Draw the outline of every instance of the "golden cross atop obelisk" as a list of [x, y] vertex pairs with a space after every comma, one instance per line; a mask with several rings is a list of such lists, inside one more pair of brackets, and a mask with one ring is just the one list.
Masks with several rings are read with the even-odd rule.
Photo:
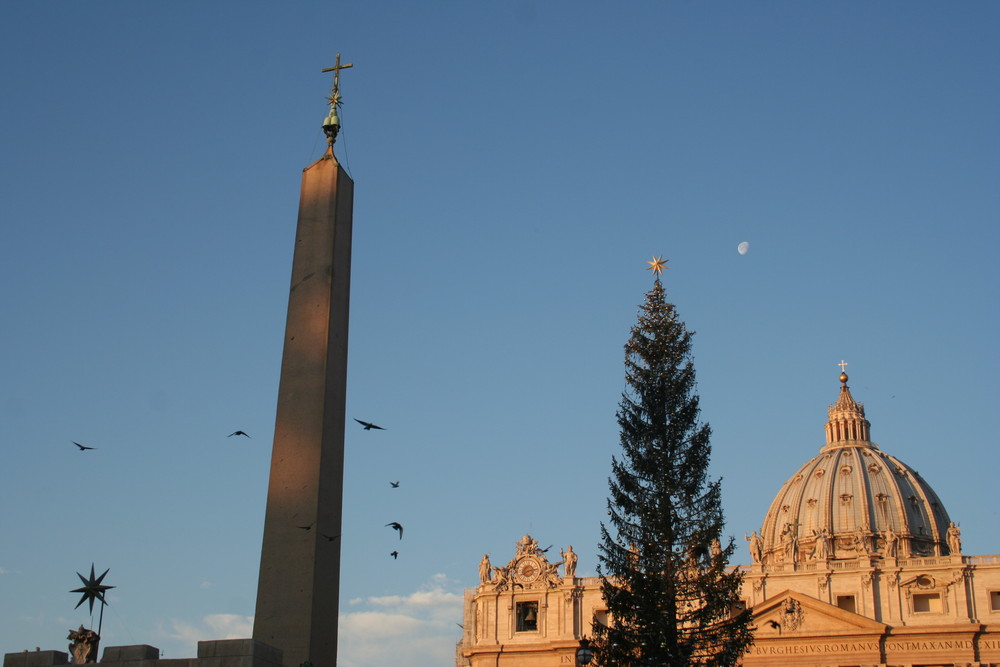
[[339, 91], [339, 74], [340, 70], [353, 67], [352, 63], [341, 65], [340, 60], [341, 54], [337, 52], [336, 59], [336, 63], [334, 67], [321, 69], [323, 73], [334, 72], [334, 81], [332, 90], [330, 94], [327, 98], [330, 108], [329, 113], [323, 124], [323, 129], [327, 136], [328, 144], [332, 151], [332, 147], [340, 128], [340, 122], [337, 112], [337, 107], [342, 104]]
[[339, 72], [343, 69], [352, 68], [353, 64], [340, 65], [341, 54], [339, 52], [336, 56], [336, 62], [334, 67], [321, 69], [323, 73], [334, 71], [334, 82], [332, 92], [328, 99], [331, 105], [332, 106], [340, 104], [339, 93]]
[[843, 374], [845, 371], [846, 366], [850, 364], [843, 360], [838, 364], [841, 368]]

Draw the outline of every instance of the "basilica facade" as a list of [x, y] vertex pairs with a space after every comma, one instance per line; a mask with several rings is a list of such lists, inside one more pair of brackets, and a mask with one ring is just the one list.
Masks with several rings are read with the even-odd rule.
[[[974, 556], [962, 554], [961, 532], [934, 491], [916, 471], [872, 442], [863, 404], [854, 400], [843, 372], [838, 400], [828, 408], [825, 445], [779, 489], [758, 531], [748, 535], [752, 564], [737, 566], [744, 574], [741, 602], [753, 612], [756, 641], [741, 663], [747, 667], [850, 667], [868, 665], [907, 667], [1000, 666], [1000, 556]], [[458, 667], [575, 665], [580, 639], [591, 636], [593, 623], [613, 623], [602, 598], [599, 579], [576, 577], [576, 556], [571, 547], [561, 550], [558, 559], [538, 549], [537, 542], [527, 534], [516, 543], [511, 560], [494, 566], [485, 555], [479, 566], [480, 586], [465, 592], [463, 634], [455, 655]]]

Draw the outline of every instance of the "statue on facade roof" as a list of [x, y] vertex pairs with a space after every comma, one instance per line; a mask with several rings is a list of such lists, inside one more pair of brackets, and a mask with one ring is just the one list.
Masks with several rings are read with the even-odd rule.
[[867, 528], [859, 525], [857, 528], [853, 537], [854, 544], [856, 551], [859, 556], [866, 555], [870, 555], [869, 532]]
[[785, 528], [782, 534], [785, 556], [785, 562], [795, 562], [798, 558], [798, 524], [786, 523]]
[[896, 558], [898, 551], [898, 537], [893, 530], [891, 526], [887, 526], [885, 531], [883, 533], [884, 546], [883, 547], [883, 556], [886, 558]]
[[572, 579], [576, 577], [576, 569], [578, 558], [571, 545], [569, 545], [565, 551], [560, 550], [560, 555], [563, 557], [565, 578]]
[[827, 528], [825, 527], [818, 531], [814, 529], [813, 531], [815, 538], [815, 547], [812, 556], [814, 560], [825, 560], [830, 557], [829, 548], [829, 534]]
[[953, 555], [959, 555], [961, 552], [961, 546], [960, 529], [954, 522], [950, 522], [947, 531], [947, 541], [950, 553]]
[[479, 575], [481, 584], [485, 584], [489, 582], [491, 578], [491, 563], [489, 558], [489, 554], [484, 554], [479, 565]]
[[70, 654], [73, 656], [73, 664], [97, 663], [98, 648], [100, 637], [94, 630], [86, 629], [81, 624], [78, 630], [70, 630], [67, 638], [73, 642], [68, 646]]
[[763, 541], [756, 531], [754, 531], [748, 536], [745, 535], [745, 540], [749, 542], [749, 548], [752, 561], [756, 563], [761, 563], [763, 558]]

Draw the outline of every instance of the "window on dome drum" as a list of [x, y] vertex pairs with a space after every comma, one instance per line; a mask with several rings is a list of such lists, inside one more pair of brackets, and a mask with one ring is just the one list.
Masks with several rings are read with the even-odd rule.
[[1000, 591], [990, 591], [989, 595], [990, 597], [990, 605], [991, 611], [1000, 611]]
[[936, 593], [930, 594], [913, 594], [913, 609], [914, 613], [940, 613], [942, 608], [940, 594]]
[[538, 601], [516, 602], [515, 615], [516, 613], [516, 632], [529, 632], [538, 630]]
[[836, 606], [842, 609], [853, 613], [857, 613], [856, 606], [856, 600], [854, 595], [838, 595], [836, 598]]

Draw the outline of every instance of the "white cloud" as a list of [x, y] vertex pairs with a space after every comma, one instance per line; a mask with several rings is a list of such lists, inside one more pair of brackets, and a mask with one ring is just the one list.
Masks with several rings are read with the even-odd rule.
[[374, 612], [358, 612], [342, 615], [340, 623], [340, 630], [342, 635], [356, 638], [363, 637], [370, 639], [381, 639], [412, 634], [424, 625], [423, 621], [412, 617], [400, 614], [389, 614]]
[[425, 591], [418, 591], [404, 597], [400, 596], [389, 596], [368, 598], [367, 603], [375, 607], [399, 610], [407, 610], [412, 613], [425, 610], [432, 613], [442, 610], [452, 612], [456, 608], [461, 609], [463, 597], [456, 593], [451, 593], [440, 589]]
[[197, 642], [211, 640], [248, 638], [252, 636], [253, 622], [253, 617], [230, 614], [211, 614], [202, 618], [200, 623], [196, 624], [172, 618], [169, 622], [172, 630], [163, 631], [165, 636], [184, 645], [187, 655], [196, 655]]
[[[454, 663], [455, 646], [461, 635], [463, 596], [460, 588], [442, 575], [437, 575], [417, 590], [409, 593], [353, 599], [341, 611], [339, 627], [338, 667], [370, 667], [374, 665], [400, 664], [409, 667], [437, 667]], [[195, 656], [198, 641], [252, 637], [253, 617], [230, 614], [212, 614], [194, 622], [172, 619], [159, 629], [164, 637], [173, 641], [178, 645], [167, 647], [173, 655]]]
[[378, 664], [404, 664], [410, 667], [432, 667], [454, 663], [455, 645], [462, 632], [456, 624], [461, 621], [463, 598], [461, 594], [448, 591], [449, 581], [442, 575], [437, 575], [418, 591], [404, 595], [380, 596], [351, 600], [351, 606], [362, 606], [366, 609], [341, 614], [339, 639], [338, 664], [344, 667], [362, 667]]

